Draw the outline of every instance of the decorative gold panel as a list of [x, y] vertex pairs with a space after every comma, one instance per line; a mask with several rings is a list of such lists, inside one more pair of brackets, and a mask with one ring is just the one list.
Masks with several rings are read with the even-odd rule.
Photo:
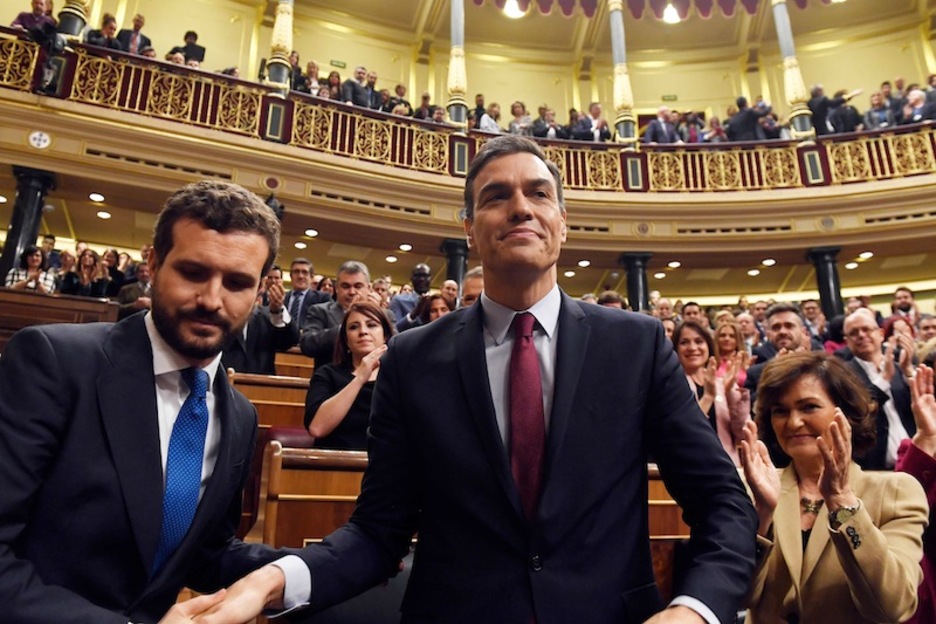
[[651, 191], [664, 191], [687, 190], [685, 171], [680, 152], [651, 152], [648, 159], [650, 187]]
[[936, 167], [931, 140], [931, 133], [924, 134], [907, 134], [889, 137], [895, 168], [900, 175], [908, 175], [920, 173], [927, 173], [936, 171]]
[[229, 89], [221, 92], [218, 109], [218, 124], [226, 128], [237, 129], [246, 134], [253, 134], [257, 133], [260, 116], [260, 98], [259, 94], [239, 89]]
[[761, 159], [761, 174], [766, 188], [779, 188], [801, 186], [802, 182], [799, 170], [796, 152], [792, 147], [787, 149], [765, 150]]
[[590, 188], [606, 190], [620, 190], [622, 186], [619, 153], [615, 151], [587, 151], [587, 160], [588, 181]]
[[371, 160], [386, 161], [390, 154], [390, 125], [374, 120], [361, 118], [357, 123], [354, 142], [354, 154]]
[[830, 169], [833, 183], [863, 181], [871, 178], [871, 167], [866, 148], [867, 139], [838, 143], [831, 143], [827, 145]]
[[0, 86], [9, 87], [20, 90], [29, 90], [37, 61], [39, 49], [34, 43], [15, 39], [0, 40]]
[[413, 166], [418, 169], [443, 173], [447, 172], [449, 158], [448, 135], [426, 130], [415, 131], [413, 138]]
[[192, 104], [193, 87], [188, 77], [172, 74], [160, 73], [153, 76], [149, 96], [146, 102], [145, 112], [158, 116], [174, 119], [187, 119], [190, 115]]
[[304, 147], [325, 150], [329, 150], [332, 131], [334, 110], [332, 109], [298, 103], [296, 104], [292, 143]]
[[719, 152], [706, 152], [704, 169], [709, 188], [716, 190], [736, 190], [742, 188], [741, 167], [737, 152], [717, 151]]
[[125, 65], [112, 62], [110, 59], [91, 56], [82, 50], [78, 50], [78, 61], [72, 88], [72, 98], [89, 103], [110, 106], [116, 106], [120, 93], [123, 71]]

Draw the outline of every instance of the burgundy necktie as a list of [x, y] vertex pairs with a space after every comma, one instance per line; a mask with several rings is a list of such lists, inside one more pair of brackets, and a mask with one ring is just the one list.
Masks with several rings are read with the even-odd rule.
[[513, 322], [514, 340], [510, 365], [510, 449], [512, 473], [518, 488], [523, 508], [528, 520], [534, 518], [541, 490], [545, 439], [545, 422], [539, 361], [533, 340], [534, 315], [527, 313], [516, 314]]

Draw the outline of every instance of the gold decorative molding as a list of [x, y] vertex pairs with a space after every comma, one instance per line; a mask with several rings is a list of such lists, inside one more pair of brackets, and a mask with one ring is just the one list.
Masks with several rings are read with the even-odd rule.
[[464, 49], [460, 46], [452, 46], [450, 54], [447, 84], [448, 93], [450, 100], [456, 100], [464, 103], [467, 92], [467, 74]]
[[797, 58], [794, 56], [783, 59], [784, 88], [787, 101], [790, 105], [794, 107], [798, 104], [806, 104], [810, 98], [803, 79]]
[[634, 97], [631, 82], [629, 77], [628, 68], [626, 63], [619, 63], [614, 65], [613, 98], [613, 104], [616, 111], [620, 113], [632, 111], [634, 104]]
[[32, 42], [16, 39], [2, 39], [0, 43], [0, 86], [26, 91], [30, 89], [33, 75], [35, 70], [38, 57], [38, 46]]
[[287, 59], [293, 47], [293, 7], [291, 3], [282, 1], [277, 4], [274, 24], [271, 41], [271, 49], [273, 54], [282, 56]]

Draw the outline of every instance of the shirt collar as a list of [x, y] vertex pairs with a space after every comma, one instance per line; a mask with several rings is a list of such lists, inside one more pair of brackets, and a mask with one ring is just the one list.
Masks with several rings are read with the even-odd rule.
[[541, 299], [528, 309], [517, 311], [496, 302], [482, 292], [481, 303], [484, 313], [484, 326], [493, 338], [496, 345], [502, 344], [506, 337], [515, 316], [521, 313], [528, 312], [534, 316], [549, 338], [553, 336], [557, 326], [561, 302], [561, 296], [558, 284], [555, 284], [551, 290]]
[[[192, 367], [184, 358], [170, 347], [159, 333], [152, 319], [152, 314], [148, 312], [144, 318], [144, 323], [151, 343], [153, 354], [153, 365], [154, 375], [158, 376]], [[221, 361], [221, 353], [218, 353], [210, 363], [202, 369], [209, 374], [209, 391], [212, 387]]]

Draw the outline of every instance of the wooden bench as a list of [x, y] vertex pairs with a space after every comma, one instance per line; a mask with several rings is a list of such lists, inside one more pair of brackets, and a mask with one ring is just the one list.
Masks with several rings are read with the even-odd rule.
[[28, 291], [0, 288], [0, 354], [4, 350], [7, 343], [14, 333], [20, 329], [35, 325], [59, 323], [116, 322], [118, 314], [119, 306], [110, 300], [66, 295], [47, 295]]
[[305, 431], [304, 425], [305, 401], [310, 379], [291, 377], [241, 373], [228, 369], [227, 373], [231, 385], [246, 396], [257, 410], [259, 427], [255, 449], [251, 461], [250, 475], [245, 485], [242, 501], [242, 515], [236, 536], [243, 538], [256, 522], [261, 505], [261, 473], [264, 449], [270, 439], [270, 428], [286, 429], [293, 432], [292, 440], [308, 437], [308, 444], [303, 446], [311, 446], [313, 440]]
[[305, 402], [310, 380], [306, 378], [239, 373], [230, 368], [227, 375], [233, 387], [245, 395], [257, 409], [260, 427], [304, 427]]
[[275, 364], [277, 375], [297, 377], [310, 379], [314, 370], [314, 360], [301, 352], [298, 347], [294, 347], [284, 352], [277, 352], [275, 358]]
[[[299, 547], [319, 541], [348, 520], [353, 510], [367, 463], [366, 452], [288, 448], [273, 440], [268, 446], [265, 456], [264, 502], [262, 516], [250, 536], [276, 547]], [[649, 505], [648, 517], [654, 570], [661, 593], [667, 601], [672, 597], [673, 574], [676, 545], [689, 537], [689, 527], [681, 520], [681, 510], [666, 490], [655, 464], [649, 467], [648, 501]]]

